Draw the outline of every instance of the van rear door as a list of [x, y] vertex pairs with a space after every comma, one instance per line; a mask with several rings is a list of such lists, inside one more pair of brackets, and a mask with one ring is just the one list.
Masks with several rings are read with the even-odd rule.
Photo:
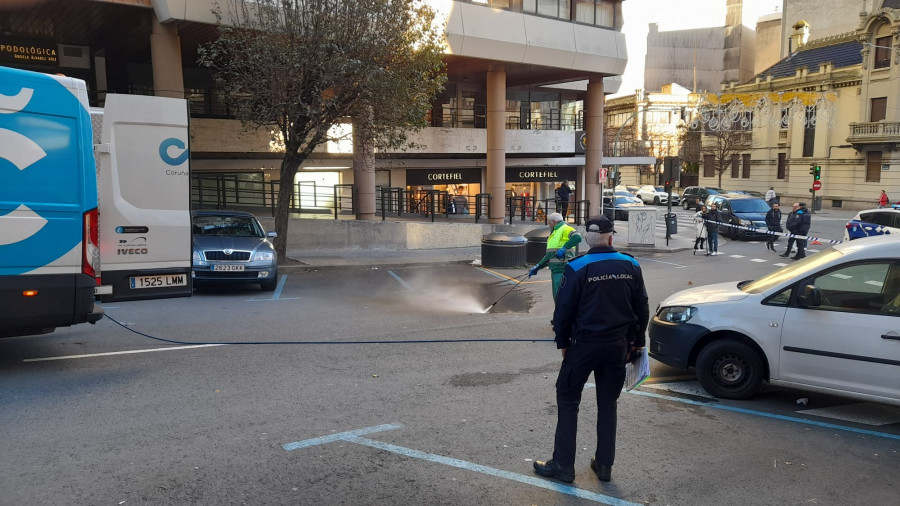
[[[190, 172], [188, 106], [185, 100], [160, 97], [110, 94], [106, 98], [99, 143], [95, 147], [98, 168], [99, 190], [101, 276], [103, 286], [112, 286], [112, 292], [101, 295], [103, 301], [132, 300], [188, 296], [192, 293], [191, 267]], [[94, 115], [95, 128], [100, 116]]]

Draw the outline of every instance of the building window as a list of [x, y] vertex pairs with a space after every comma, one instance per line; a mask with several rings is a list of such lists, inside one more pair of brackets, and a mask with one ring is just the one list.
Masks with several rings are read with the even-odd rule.
[[750, 166], [751, 158], [750, 154], [742, 154], [742, 178], [746, 179], [750, 179]]
[[806, 117], [804, 132], [803, 149], [802, 156], [807, 157], [813, 156], [814, 148], [816, 117], [816, 106], [808, 106], [805, 113]]
[[882, 151], [869, 151], [866, 155], [866, 182], [880, 182], [880, 178], [882, 157]]
[[890, 66], [891, 58], [891, 36], [886, 36], [875, 39], [874, 68], [886, 68]]
[[875, 98], [871, 99], [870, 120], [872, 122], [876, 122], [884, 120], [886, 117], [886, 113], [887, 97], [882, 97], [880, 98]]
[[778, 153], [777, 168], [777, 179], [782, 180], [786, 178], [786, 153]]
[[733, 154], [731, 158], [731, 178], [736, 179], [740, 177], [740, 156], [737, 154]]
[[615, 26], [615, 6], [614, 2], [605, 0], [597, 0], [596, 5], [596, 14], [595, 25], [614, 29]]
[[704, 166], [704, 170], [703, 177], [714, 177], [715, 170], [714, 165], [714, 155], [704, 155], [703, 160]]

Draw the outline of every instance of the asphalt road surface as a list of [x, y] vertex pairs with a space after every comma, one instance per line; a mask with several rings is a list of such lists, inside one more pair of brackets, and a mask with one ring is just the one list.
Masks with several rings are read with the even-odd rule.
[[[575, 483], [567, 485], [534, 475], [531, 461], [550, 458], [556, 417], [554, 385], [560, 361], [549, 325], [552, 306], [548, 271], [515, 286], [523, 270], [487, 270], [464, 264], [397, 269], [357, 267], [288, 272], [274, 294], [245, 289], [200, 291], [192, 298], [107, 304], [108, 319], [42, 336], [0, 340], [0, 427], [0, 504], [626, 504], [694, 505], [699, 504], [895, 504], [900, 491], [895, 475], [900, 466], [900, 409], [772, 387], [748, 401], [719, 401], [708, 396], [686, 372], [654, 364], [652, 381], [620, 398], [617, 458], [611, 483], [600, 484], [587, 465], [593, 452], [596, 406], [589, 383], [582, 407]], [[759, 277], [786, 262], [759, 243], [723, 241], [718, 257], [693, 256], [690, 252], [640, 257], [654, 309], [660, 299], [687, 286]], [[489, 314], [482, 311], [501, 298]]]

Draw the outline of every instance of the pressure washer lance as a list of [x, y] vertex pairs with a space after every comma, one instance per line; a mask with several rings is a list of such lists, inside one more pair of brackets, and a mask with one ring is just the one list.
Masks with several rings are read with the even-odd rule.
[[[483, 315], [487, 313], [513, 290], [517, 287], [526, 279], [525, 276], [529, 274], [527, 272], [521, 276], [517, 277], [522, 279], [519, 279], [516, 284], [512, 286], [509, 290], [493, 303], [488, 306], [483, 312]], [[516, 277], [512, 279], [517, 279]]]

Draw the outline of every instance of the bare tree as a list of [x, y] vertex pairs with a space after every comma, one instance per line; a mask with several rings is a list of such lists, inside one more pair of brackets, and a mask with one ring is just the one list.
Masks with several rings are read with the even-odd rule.
[[719, 130], [708, 130], [703, 133], [700, 153], [703, 158], [712, 160], [713, 168], [718, 178], [718, 187], [722, 188], [722, 177], [725, 171], [732, 169], [736, 159], [740, 161], [740, 155], [748, 151], [751, 144], [751, 135], [750, 131], [731, 129], [721, 129]]
[[225, 0], [226, 7], [216, 6], [220, 38], [201, 48], [200, 61], [214, 70], [217, 81], [232, 108], [248, 129], [274, 129], [274, 141], [284, 146], [275, 219], [276, 250], [283, 258], [286, 252], [289, 208], [294, 187], [293, 182], [299, 166], [325, 141], [332, 126], [353, 120], [356, 135], [362, 135], [368, 146], [401, 146], [406, 141], [405, 130], [425, 126], [426, 112], [444, 80], [440, 33], [433, 23], [434, 12], [418, 0]]

